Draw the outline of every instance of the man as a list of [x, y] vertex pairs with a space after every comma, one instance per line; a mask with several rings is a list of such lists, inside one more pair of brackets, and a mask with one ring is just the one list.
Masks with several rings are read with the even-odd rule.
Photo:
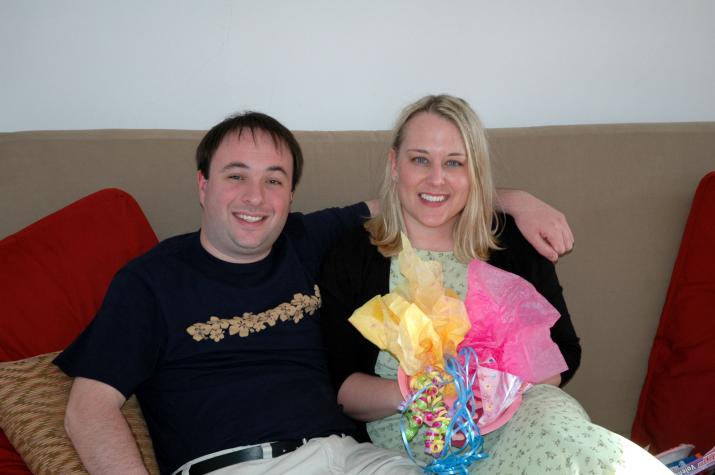
[[299, 145], [289, 130], [269, 116], [251, 112], [229, 118], [209, 130], [197, 148], [197, 180], [202, 211], [201, 231], [168, 239], [118, 272], [94, 321], [56, 360], [56, 364], [75, 379], [66, 414], [66, 429], [89, 473], [146, 473], [135, 442], [119, 409], [129, 395], [137, 393], [148, 426], [162, 473], [210, 473], [422, 473], [406, 458], [349, 438], [354, 429], [337, 404], [325, 363], [319, 322], [320, 292], [315, 284], [323, 253], [339, 235], [359, 225], [365, 217], [375, 211], [373, 202], [305, 214], [289, 214], [294, 189], [300, 178], [303, 160]]

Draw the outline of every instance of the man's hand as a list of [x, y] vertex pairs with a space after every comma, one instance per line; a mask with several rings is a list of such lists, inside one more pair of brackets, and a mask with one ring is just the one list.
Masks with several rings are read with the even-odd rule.
[[564, 214], [530, 194], [522, 190], [500, 189], [497, 192], [497, 208], [513, 216], [518, 227], [523, 235], [537, 251], [552, 262], [556, 262], [558, 257], [571, 251], [574, 243], [574, 237]]
[[380, 211], [380, 205], [379, 200], [376, 199], [366, 200], [365, 202], [369, 209], [371, 217], [375, 217]]

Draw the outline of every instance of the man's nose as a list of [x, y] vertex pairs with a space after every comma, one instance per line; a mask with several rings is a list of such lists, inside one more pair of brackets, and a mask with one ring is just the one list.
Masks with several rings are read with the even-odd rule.
[[263, 202], [264, 198], [264, 193], [263, 184], [259, 182], [250, 182], [246, 184], [243, 190], [242, 201], [253, 206], [259, 205]]

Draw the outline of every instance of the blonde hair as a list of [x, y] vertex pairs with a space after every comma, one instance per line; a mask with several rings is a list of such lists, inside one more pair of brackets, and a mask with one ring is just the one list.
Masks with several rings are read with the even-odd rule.
[[[416, 115], [423, 112], [437, 115], [452, 122], [460, 131], [467, 153], [467, 166], [470, 182], [470, 187], [466, 203], [453, 229], [454, 255], [459, 261], [467, 263], [475, 258], [486, 260], [491, 250], [499, 248], [494, 233], [494, 188], [489, 156], [488, 145], [484, 129], [478, 117], [465, 100], [449, 95], [429, 95], [407, 106], [399, 116], [394, 128], [391, 146], [396, 156], [403, 141], [407, 123]], [[391, 163], [387, 160], [380, 195], [381, 213], [365, 223], [365, 227], [370, 234], [372, 242], [385, 257], [397, 255], [401, 249], [400, 233], [406, 231], [396, 185], [391, 175]]]

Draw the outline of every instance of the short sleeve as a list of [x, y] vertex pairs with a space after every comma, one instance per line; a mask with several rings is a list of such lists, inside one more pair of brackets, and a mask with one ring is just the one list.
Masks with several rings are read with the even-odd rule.
[[329, 208], [304, 215], [304, 219], [306, 231], [306, 235], [323, 256], [333, 245], [337, 240], [350, 232], [359, 228], [370, 214], [367, 205], [363, 202], [340, 208]]
[[330, 208], [305, 214], [299, 213], [291, 213], [285, 225], [284, 232], [300, 257], [306, 270], [312, 273], [313, 278], [317, 279], [323, 260], [328, 251], [337, 241], [351, 232], [359, 229], [363, 222], [369, 215], [369, 210], [366, 204], [363, 202], [341, 208]]
[[147, 280], [124, 267], [113, 279], [101, 307], [94, 319], [75, 341], [56, 358], [54, 363], [70, 376], [94, 379], [110, 385], [128, 397], [145, 381], [153, 374], [165, 343], [163, 336], [163, 322], [157, 312], [157, 305], [155, 296]]

